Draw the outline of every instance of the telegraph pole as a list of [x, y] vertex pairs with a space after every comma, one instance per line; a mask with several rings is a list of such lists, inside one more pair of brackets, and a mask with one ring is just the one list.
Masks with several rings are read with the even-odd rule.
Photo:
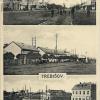
[[36, 47], [36, 35], [35, 37], [35, 49]]
[[57, 54], [58, 44], [58, 34], [56, 34], [56, 45], [55, 50], [56, 48], [56, 52]]
[[33, 45], [33, 40], [34, 40], [32, 36], [32, 47]]
[[32, 37], [32, 46], [36, 48], [36, 36], [34, 37]]
[[47, 84], [46, 86], [46, 100], [47, 98]]
[[30, 89], [29, 96], [30, 100], [31, 100], [31, 86]]
[[85, 53], [86, 61], [86, 63], [88, 63], [87, 54], [87, 50]]

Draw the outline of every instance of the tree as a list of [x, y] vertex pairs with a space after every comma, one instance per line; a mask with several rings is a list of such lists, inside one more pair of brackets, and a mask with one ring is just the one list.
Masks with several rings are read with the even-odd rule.
[[23, 59], [23, 54], [20, 54], [16, 55], [16, 58], [19, 59]]
[[44, 58], [42, 59], [48, 59], [50, 57], [46, 54], [45, 53], [42, 57]]
[[10, 52], [8, 52], [4, 54], [4, 60], [14, 60], [14, 54]]
[[55, 59], [53, 58], [55, 58], [54, 54], [50, 54], [49, 58]]
[[47, 8], [50, 10], [51, 9], [62, 9], [63, 7], [63, 6], [52, 3], [53, 4], [47, 4]]
[[14, 58], [14, 54], [10, 52], [8, 52], [4, 54], [4, 65], [8, 65], [13, 63]]
[[41, 57], [41, 56], [38, 52], [34, 52], [32, 51], [28, 53], [27, 56], [28, 59], [40, 59]]

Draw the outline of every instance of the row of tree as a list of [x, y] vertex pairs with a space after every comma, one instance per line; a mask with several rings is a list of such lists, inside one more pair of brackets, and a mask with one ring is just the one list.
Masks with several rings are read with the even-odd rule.
[[[50, 59], [48, 58], [55, 59], [74, 59], [74, 60], [78, 58], [77, 55], [70, 55], [72, 56], [62, 55], [56, 56], [53, 54], [47, 55], [49, 54], [44, 54], [42, 57], [44, 59]], [[41, 57], [41, 55], [39, 53], [35, 53], [31, 52], [29, 53], [25, 56], [29, 59], [40, 59]], [[4, 54], [4, 60], [14, 60], [15, 56], [14, 54], [10, 52], [8, 52]], [[17, 56], [16, 54], [16, 58], [19, 59], [23, 59], [24, 58], [24, 54], [18, 54]]]
[[[16, 55], [16, 60], [18, 60], [23, 61], [26, 57], [26, 60], [29, 60], [27, 61], [32, 63], [32, 59], [33, 60], [37, 63], [45, 63], [49, 62], [50, 58], [52, 60], [56, 59], [58, 62], [61, 62], [61, 60], [78, 62], [86, 63], [86, 57], [82, 58], [80, 58], [76, 55], [69, 55], [71, 56], [64, 55], [60, 55], [48, 54], [50, 55], [46, 54], [45, 54], [42, 56], [38, 53], [29, 52], [28, 54], [24, 55], [25, 54], [20, 54]], [[8, 52], [4, 54], [4, 63], [5, 63], [9, 65], [10, 64], [15, 63], [15, 55], [13, 53], [9, 52]], [[96, 62], [96, 59], [88, 58], [87, 57], [88, 61], [87, 59], [88, 63], [95, 62]]]

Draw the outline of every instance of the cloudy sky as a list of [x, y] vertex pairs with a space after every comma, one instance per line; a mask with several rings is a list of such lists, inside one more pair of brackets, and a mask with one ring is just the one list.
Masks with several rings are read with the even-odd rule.
[[37, 41], [37, 46], [46, 47], [53, 49], [55, 49], [56, 41], [55, 43], [56, 39], [55, 34], [58, 34], [58, 49], [66, 50], [65, 49], [68, 51], [73, 52], [76, 50], [76, 53], [81, 54], [85, 54], [87, 51], [87, 56], [94, 57], [96, 57], [96, 53], [97, 41], [96, 42], [97, 33], [94, 27], [90, 27], [92, 28], [90, 29], [87, 27], [83, 28], [67, 26], [68, 27], [64, 26], [25, 26], [27, 27], [23, 26], [18, 26], [20, 27], [12, 26], [5, 26], [3, 31], [4, 37], [4, 43], [8, 43], [12, 41], [21, 42], [32, 45], [32, 37], [35, 37], [36, 35]]
[[43, 89], [44, 91], [46, 88], [46, 84], [47, 86], [47, 88], [50, 89], [61, 90], [59, 89], [64, 90], [68, 92], [69, 91], [71, 92], [72, 87], [76, 84], [79, 84], [81, 82], [89, 82], [96, 83], [96, 77], [92, 75], [88, 77], [86, 76], [82, 76], [82, 74], [80, 78], [80, 76], [68, 76], [63, 80], [39, 80], [39, 77], [36, 75], [32, 76], [28, 75], [30, 76], [16, 76], [18, 75], [14, 76], [6, 76], [8, 75], [4, 76], [4, 90], [11, 91], [12, 91], [13, 88], [16, 92], [16, 90], [20, 90], [24, 88], [26, 84], [26, 86], [28, 90], [31, 86], [31, 90], [34, 91], [38, 91]]

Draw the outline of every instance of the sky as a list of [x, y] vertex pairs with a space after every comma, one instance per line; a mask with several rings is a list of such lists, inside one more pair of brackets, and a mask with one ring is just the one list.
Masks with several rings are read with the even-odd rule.
[[79, 84], [80, 82], [84, 83], [82, 82], [89, 82], [96, 83], [96, 77], [93, 75], [88, 76], [88, 77], [84, 75], [81, 75], [81, 77], [79, 76], [68, 76], [64, 78], [66, 79], [60, 80], [40, 80], [38, 76], [37, 75], [31, 76], [32, 75], [26, 76], [28, 75], [24, 76], [26, 75], [22, 76], [18, 75], [17, 77], [17, 75], [13, 76], [6, 76], [8, 75], [4, 76], [4, 90], [8, 91], [12, 91], [14, 88], [14, 91], [20, 90], [24, 88], [26, 84], [26, 88], [29, 89], [31, 86], [31, 91], [35, 92], [40, 90], [41, 92], [41, 90], [45, 91], [46, 89], [46, 85], [48, 89], [61, 90], [65, 90], [67, 92], [71, 92], [72, 87], [76, 84]]
[[[52, 26], [54, 27], [50, 26], [19, 26], [20, 27], [12, 26], [5, 26], [3, 30], [4, 38], [4, 43], [9, 43], [13, 41], [17, 42], [21, 42], [27, 44], [32, 45], [32, 37], [33, 37], [37, 36], [36, 37], [37, 42], [36, 40], [37, 47], [47, 47], [53, 49], [55, 49], [56, 43], [56, 39], [55, 35], [58, 34], [58, 49], [63, 50], [64, 50], [74, 53], [76, 51], [77, 54], [82, 55], [86, 54], [87, 56], [92, 57], [96, 57], [97, 37], [97, 33], [94, 27], [93, 28], [92, 26], [90, 30], [88, 27], [83, 28], [67, 26], [68, 27], [64, 26]], [[86, 53], [87, 51], [87, 55]]]
[[36, 37], [37, 48], [38, 46], [43, 47], [47, 47], [53, 49], [55, 49], [56, 43], [56, 39], [55, 35], [58, 34], [58, 49], [60, 50], [64, 50], [74, 53], [76, 51], [77, 54], [82, 55], [86, 54], [87, 51], [87, 56], [92, 57], [96, 57], [96, 32], [95, 28], [91, 28], [91, 29], [84, 27], [83, 26], [82, 30], [78, 27], [72, 27], [68, 26], [70, 27], [62, 26], [45, 26], [47, 27], [43, 26], [25, 26], [27, 27], [23, 26], [18, 26], [20, 27], [12, 26], [5, 26], [3, 30], [4, 38], [4, 43], [9, 43], [13, 41], [17, 42], [21, 42], [26, 44], [30, 44], [31, 46], [32, 42], [32, 37], [33, 37], [37, 36]]
[[48, 2], [51, 3], [59, 4], [63, 5], [63, 3], [67, 6], [65, 7], [69, 7], [77, 4], [81, 4], [81, 2], [83, 2], [88, 1], [88, 2], [92, 0], [43, 0]]

